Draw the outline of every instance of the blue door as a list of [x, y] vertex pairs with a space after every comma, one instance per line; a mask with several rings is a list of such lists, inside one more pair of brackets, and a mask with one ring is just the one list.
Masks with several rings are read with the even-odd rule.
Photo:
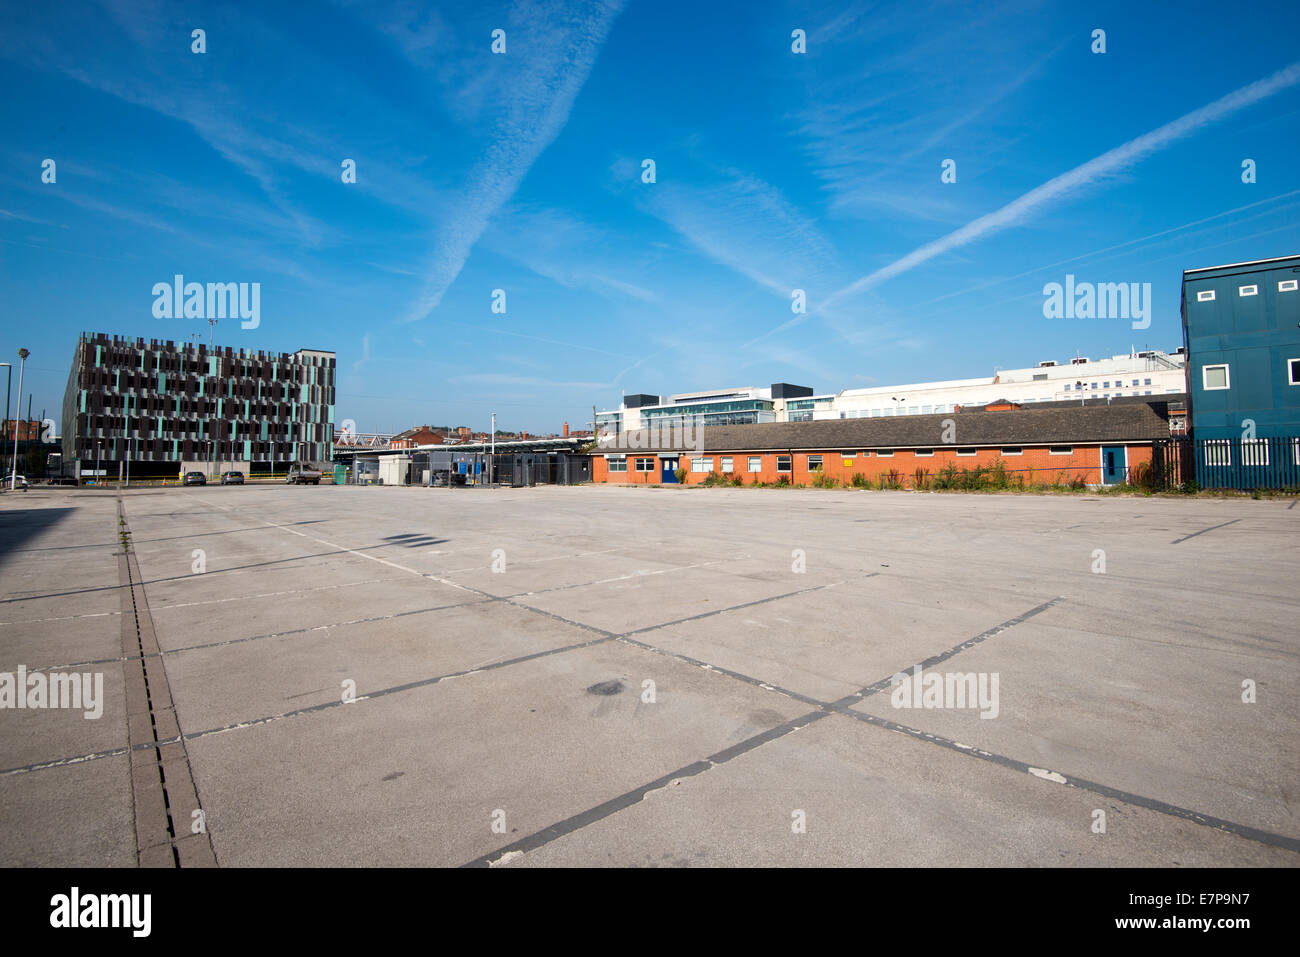
[[1105, 485], [1120, 484], [1126, 480], [1126, 448], [1122, 446], [1107, 446], [1102, 448], [1102, 480]]
[[665, 457], [660, 459], [662, 474], [662, 483], [677, 483], [677, 478], [675, 472], [678, 467], [679, 459], [675, 457], [669, 458]]

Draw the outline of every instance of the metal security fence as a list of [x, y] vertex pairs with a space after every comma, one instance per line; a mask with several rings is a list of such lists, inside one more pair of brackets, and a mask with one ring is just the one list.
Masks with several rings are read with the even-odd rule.
[[1194, 487], [1198, 488], [1251, 491], [1258, 490], [1300, 490], [1300, 436], [1273, 436], [1271, 437], [1199, 439], [1175, 437], [1157, 442], [1153, 450], [1153, 474], [1157, 491]]

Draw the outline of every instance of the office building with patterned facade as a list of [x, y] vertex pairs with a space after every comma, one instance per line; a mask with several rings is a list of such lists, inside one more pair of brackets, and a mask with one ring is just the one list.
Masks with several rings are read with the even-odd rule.
[[277, 353], [156, 340], [131, 339], [100, 333], [83, 333], [78, 339], [63, 402], [62, 455], [76, 475], [114, 478], [128, 469], [133, 478], [172, 478], [191, 470], [213, 474], [232, 469], [249, 474], [283, 472], [295, 462], [328, 463], [332, 456], [336, 361], [334, 352], [304, 349], [293, 353]]

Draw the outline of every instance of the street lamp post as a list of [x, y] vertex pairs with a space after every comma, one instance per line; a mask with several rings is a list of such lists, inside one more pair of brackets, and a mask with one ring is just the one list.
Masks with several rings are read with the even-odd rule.
[[495, 462], [495, 420], [496, 412], [491, 412], [491, 449], [489, 461], [489, 472], [488, 479], [489, 485], [493, 485]]
[[130, 392], [124, 398], [124, 404], [126, 416], [125, 421], [126, 429], [124, 434], [125, 444], [125, 456], [126, 460], [125, 473], [125, 487], [129, 489], [130, 456], [132, 452]]
[[[212, 470], [214, 453], [215, 449], [212, 434], [212, 417], [209, 417], [209, 467], [208, 471], [211, 476]], [[207, 320], [210, 326], [209, 339], [209, 362], [211, 362], [212, 352], [212, 339], [213, 331], [218, 320], [210, 318]], [[220, 397], [218, 393], [215, 397], [218, 409], [219, 407]]]
[[10, 400], [11, 374], [12, 368], [11, 363], [5, 362], [0, 364], [6, 368], [7, 375], [6, 392], [6, 403], [4, 423], [4, 428], [7, 429], [8, 425], [10, 409]]
[[[11, 491], [16, 490], [16, 471], [18, 436], [18, 430], [15, 428], [13, 459], [11, 470]], [[19, 388], [20, 404], [21, 406], [21, 394], [23, 385], [23, 376], [25, 369], [25, 360], [31, 353], [25, 348], [19, 348], [18, 353], [20, 360], [20, 383]]]

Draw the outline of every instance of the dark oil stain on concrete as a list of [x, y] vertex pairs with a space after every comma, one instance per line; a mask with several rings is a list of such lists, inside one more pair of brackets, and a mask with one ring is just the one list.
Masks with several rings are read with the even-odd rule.
[[404, 776], [404, 772], [396, 771], [388, 774], [383, 777], [382, 781], [391, 781], [396, 779], [402, 776]]
[[620, 680], [612, 680], [593, 684], [586, 689], [588, 693], [595, 695], [609, 696], [618, 694], [626, 689]]

